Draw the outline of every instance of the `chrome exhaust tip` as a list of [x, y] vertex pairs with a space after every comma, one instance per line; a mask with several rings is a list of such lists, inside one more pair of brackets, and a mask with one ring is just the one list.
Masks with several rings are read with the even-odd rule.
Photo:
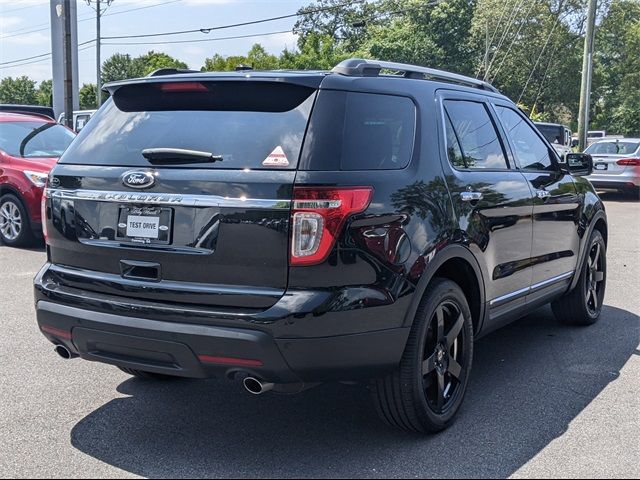
[[264, 383], [257, 379], [253, 377], [246, 377], [243, 381], [244, 388], [250, 393], [254, 395], [260, 395], [269, 391], [274, 388], [274, 383]]
[[57, 345], [54, 347], [54, 351], [62, 358], [66, 360], [70, 360], [70, 359], [74, 358], [74, 356], [65, 346], [61, 345]]

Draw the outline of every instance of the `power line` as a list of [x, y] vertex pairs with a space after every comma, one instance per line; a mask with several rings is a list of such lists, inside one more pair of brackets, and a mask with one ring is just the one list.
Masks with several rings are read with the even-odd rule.
[[133, 35], [119, 36], [114, 36], [102, 37], [103, 39], [108, 40], [143, 38], [189, 34], [198, 32], [207, 34], [213, 31], [270, 22], [290, 18], [316, 13], [320, 13], [337, 9], [354, 4], [364, 3], [366, 0], [354, 0], [342, 4], [307, 10], [302, 10], [293, 14], [284, 15], [262, 19], [244, 22], [219, 26], [201, 28], [189, 30], [164, 32], [158, 33]]
[[505, 62], [505, 61], [512, 49], [518, 39], [518, 36], [522, 30], [533, 8], [536, 4], [536, 2], [531, 2], [530, 8], [522, 19], [518, 28], [508, 48], [496, 70], [491, 77], [493, 82], [497, 76]]
[[[10, 31], [0, 36], [0, 40], [28, 34], [49, 30], [50, 27], [39, 28], [31, 30], [27, 30], [30, 28], [37, 27], [43, 25], [48, 25], [48, 23], [44, 23], [42, 24], [32, 25], [32, 26]], [[118, 15], [145, 9], [152, 8], [169, 4], [180, 2], [184, 0], [171, 0], [155, 4], [118, 11], [101, 15], [104, 17]], [[77, 23], [89, 21], [94, 19], [93, 14], [88, 16], [81, 16]]]
[[[12, 65], [5, 66], [1, 67], [4, 69], [8, 69], [27, 65], [49, 62], [48, 58], [44, 59], [41, 59], [29, 61]], [[85, 46], [84, 48], [80, 48], [79, 47], [78, 52], [80, 52], [88, 50], [92, 48], [92, 46], [88, 45], [90, 46]]]
[[[18, 63], [21, 62], [38, 58], [45, 57], [52, 55], [52, 52], [49, 52], [41, 54], [28, 57], [0, 63], [0, 66], [8, 66], [8, 64]], [[78, 44], [78, 48], [95, 42], [97, 40], [93, 39]]]
[[488, 64], [487, 68], [484, 75], [483, 80], [487, 81], [489, 74], [491, 68], [498, 55], [498, 53], [502, 47], [511, 29], [515, 23], [516, 18], [518, 13], [524, 4], [526, 0], [521, 0], [518, 4], [517, 0], [514, 4], [514, 8], [512, 12], [509, 16], [509, 20], [507, 24], [507, 27], [501, 36], [493, 56], [491, 60]]
[[[215, 27], [195, 29], [187, 31], [158, 33], [144, 35], [120, 36], [102, 37], [103, 40], [112, 40], [134, 38], [142, 38], [173, 35], [198, 32], [207, 33], [211, 31], [225, 29], [274, 21], [279, 19], [296, 17], [305, 14], [318, 13], [338, 9], [353, 4], [364, 3], [366, 0], [356, 0], [328, 7], [325, 7], [312, 10], [302, 11], [298, 13], [286, 15], [278, 17], [274, 17], [235, 24], [224, 25]], [[24, 58], [0, 63], [0, 66], [24, 61], [29, 58]], [[152, 6], [159, 6], [181, 0], [171, 0], [170, 2], [166, 2]], [[130, 10], [139, 10], [143, 8], [150, 8], [151, 6], [146, 6]], [[111, 13], [112, 16], [118, 13], [125, 13], [125, 11]], [[35, 57], [45, 56], [48, 54], [43, 54]], [[1, 39], [8, 37], [1, 37]]]
[[234, 36], [221, 37], [206, 39], [184, 40], [149, 42], [102, 42], [102, 45], [165, 45], [172, 44], [193, 43], [208, 42], [239, 39], [258, 37], [262, 37], [276, 35], [280, 34], [291, 33], [291, 30], [282, 30], [284, 31], [279, 31], [263, 33]]
[[[505, 0], [504, 7], [503, 5], [502, 13], [497, 23], [493, 33], [487, 45], [487, 53], [486, 51], [487, 58], [489, 53], [489, 49], [496, 37], [498, 31], [502, 23], [502, 21], [507, 12], [509, 8], [509, 4], [510, 0]], [[483, 65], [480, 65], [477, 70], [475, 76], [478, 77], [481, 71]], [[485, 68], [487, 65], [485, 62]], [[487, 27], [488, 30], [488, 24]], [[487, 60], [488, 62], [488, 57]]]
[[558, 17], [551, 31], [548, 36], [546, 41], [535, 64], [534, 65], [528, 78], [518, 99], [517, 103], [521, 103], [520, 102], [526, 91], [536, 69], [549, 43], [556, 28], [560, 23], [562, 17]]

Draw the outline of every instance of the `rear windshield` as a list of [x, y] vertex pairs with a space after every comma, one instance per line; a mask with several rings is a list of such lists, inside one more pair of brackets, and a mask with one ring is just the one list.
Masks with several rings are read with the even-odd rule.
[[61, 159], [61, 163], [72, 164], [112, 166], [151, 166], [141, 152], [146, 149], [170, 148], [206, 152], [222, 157], [222, 162], [189, 164], [188, 168], [257, 169], [296, 169], [307, 125], [315, 97], [315, 89], [293, 85], [264, 82], [228, 82], [201, 82], [163, 83], [125, 86], [116, 91], [115, 95], [95, 114], [78, 136], [78, 140]]
[[0, 149], [14, 157], [29, 158], [51, 158], [60, 157], [76, 135], [63, 126], [51, 122], [29, 121], [19, 122], [0, 122]]
[[621, 141], [619, 142], [604, 142], [592, 144], [591, 146], [586, 149], [585, 153], [592, 154], [601, 154], [624, 155], [634, 154], [640, 147], [640, 142], [625, 142]]
[[300, 167], [306, 170], [344, 170], [348, 171], [363, 170], [391, 170], [404, 168], [409, 164], [414, 148], [416, 125], [416, 106], [410, 98], [400, 96], [324, 90], [319, 93], [310, 124]]
[[546, 139], [552, 144], [564, 144], [564, 129], [562, 126], [542, 125], [536, 124], [536, 126]]

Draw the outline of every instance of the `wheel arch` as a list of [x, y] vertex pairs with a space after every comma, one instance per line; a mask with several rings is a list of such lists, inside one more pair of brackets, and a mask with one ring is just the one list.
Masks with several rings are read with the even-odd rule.
[[429, 262], [418, 283], [411, 305], [405, 317], [404, 325], [410, 327], [413, 323], [417, 309], [429, 285], [435, 277], [446, 278], [453, 281], [460, 286], [468, 300], [472, 315], [475, 335], [481, 330], [485, 314], [485, 285], [479, 264], [472, 253], [464, 246], [457, 244], [447, 246], [442, 250]]
[[608, 245], [608, 227], [605, 210], [598, 210], [592, 217], [588, 228], [583, 237], [583, 241], [582, 241], [576, 270], [570, 286], [567, 292], [572, 291], [576, 286], [579, 280], [581, 270], [587, 253], [589, 240], [594, 230], [598, 230], [602, 235], [604, 239], [605, 245]]

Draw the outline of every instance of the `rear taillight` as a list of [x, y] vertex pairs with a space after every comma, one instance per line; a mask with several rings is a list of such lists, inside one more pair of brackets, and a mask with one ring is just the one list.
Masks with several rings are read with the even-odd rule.
[[48, 243], [48, 239], [47, 216], [47, 204], [48, 198], [46, 185], [43, 191], [41, 201], [41, 215], [42, 231], [45, 243]]
[[364, 211], [370, 203], [373, 191], [373, 187], [354, 187], [344, 188], [322, 187], [295, 187], [292, 214], [292, 238], [290, 262], [292, 266], [298, 266], [318, 264], [324, 261], [331, 251], [347, 219], [351, 215]]
[[624, 166], [640, 166], [640, 158], [626, 158], [628, 159], [623, 159], [616, 161], [617, 165]]

